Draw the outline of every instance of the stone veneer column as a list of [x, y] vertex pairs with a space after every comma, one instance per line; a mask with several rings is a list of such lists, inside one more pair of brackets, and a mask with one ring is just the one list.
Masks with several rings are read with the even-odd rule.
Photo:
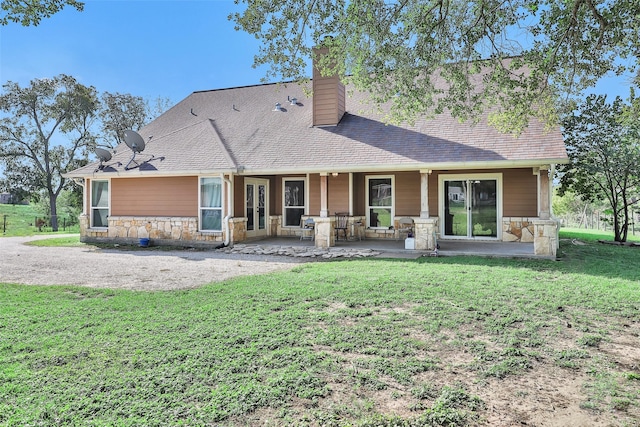
[[89, 215], [85, 214], [81, 214], [79, 217], [80, 235], [84, 237], [87, 233], [88, 228], [89, 230]]
[[280, 236], [281, 234], [281, 228], [282, 216], [280, 215], [271, 215], [273, 216], [269, 216], [270, 228], [270, 235], [273, 236]]
[[247, 217], [233, 217], [229, 219], [229, 233], [230, 231], [229, 243], [232, 244], [240, 242], [246, 240], [246, 229]]
[[539, 172], [540, 198], [540, 209], [539, 216], [541, 220], [550, 220], [550, 181], [549, 176], [550, 172], [547, 166], [540, 168]]
[[315, 217], [315, 246], [319, 248], [327, 248], [335, 246], [335, 232], [334, 234], [335, 219], [332, 217]]
[[321, 173], [320, 176], [320, 217], [325, 218], [329, 216], [328, 203], [328, 177], [327, 173]]
[[417, 250], [434, 250], [436, 246], [436, 242], [434, 239], [434, 234], [437, 230], [438, 222], [438, 217], [432, 217], [430, 218], [414, 218], [414, 226], [415, 248]]
[[552, 257], [556, 256], [559, 240], [559, 229], [557, 221], [548, 219], [547, 220], [541, 219], [533, 221], [534, 227], [534, 251], [535, 255]]
[[421, 205], [420, 218], [429, 218], [428, 191], [428, 185], [429, 175], [431, 174], [431, 170], [420, 170], [421, 180], [421, 195], [420, 193], [421, 201]]

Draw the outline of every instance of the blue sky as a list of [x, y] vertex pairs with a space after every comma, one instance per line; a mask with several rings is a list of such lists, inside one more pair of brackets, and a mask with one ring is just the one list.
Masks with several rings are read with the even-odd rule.
[[[69, 8], [43, 21], [36, 27], [25, 27], [15, 24], [0, 28], [0, 85], [10, 80], [25, 86], [34, 78], [52, 77], [63, 73], [71, 75], [86, 85], [94, 85], [98, 91], [128, 93], [152, 100], [159, 97], [169, 98], [174, 104], [194, 91], [258, 84], [267, 69], [252, 69], [253, 56], [258, 50], [259, 42], [251, 36], [234, 30], [234, 25], [226, 16], [239, 8], [230, 0], [86, 0], [84, 12]], [[627, 97], [629, 84], [623, 79], [608, 78], [594, 92]]]
[[259, 46], [258, 41], [245, 33], [236, 31], [227, 16], [238, 8], [232, 0], [168, 1], [147, 0], [127, 1], [113, 0], [109, 1], [87, 0], [83, 13], [69, 7], [34, 27], [24, 27], [14, 24], [0, 28], [0, 82], [15, 81], [25, 86], [34, 78], [52, 77], [61, 74], [70, 74], [86, 85], [94, 85], [99, 92], [109, 91], [139, 95], [151, 100], [162, 97], [178, 102], [193, 91], [259, 84], [267, 69], [252, 69], [253, 57]]

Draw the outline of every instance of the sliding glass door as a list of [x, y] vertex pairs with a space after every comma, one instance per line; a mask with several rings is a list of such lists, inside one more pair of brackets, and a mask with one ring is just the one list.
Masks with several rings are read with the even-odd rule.
[[443, 226], [442, 232], [445, 237], [460, 238], [498, 238], [499, 182], [498, 178], [486, 178], [478, 177], [478, 179], [449, 179], [445, 178], [441, 180], [441, 196], [442, 212], [441, 219]]

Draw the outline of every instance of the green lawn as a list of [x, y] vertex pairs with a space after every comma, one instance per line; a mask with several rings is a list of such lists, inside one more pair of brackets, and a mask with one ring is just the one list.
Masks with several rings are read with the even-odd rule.
[[[140, 292], [2, 284], [0, 292], [0, 426], [53, 425], [76, 426], [395, 426], [484, 425], [492, 403], [481, 391], [540, 371], [586, 379], [580, 406], [616, 426], [640, 424], [640, 367], [616, 360], [606, 346], [623, 338], [638, 348], [640, 317], [640, 248], [610, 246], [591, 242], [581, 245], [563, 239], [560, 261], [489, 259], [473, 257], [445, 257], [410, 260], [359, 260], [302, 264], [287, 272], [236, 279], [188, 291]], [[515, 397], [526, 399], [526, 389]]]
[[[37, 224], [38, 219], [47, 222], [49, 217], [43, 215], [32, 205], [20, 205], [0, 204], [0, 237], [23, 236], [27, 236], [45, 234], [51, 234], [52, 230], [50, 224], [46, 223], [38, 227]], [[58, 233], [75, 233], [79, 232], [78, 218], [63, 214], [59, 214], [59, 228]]]

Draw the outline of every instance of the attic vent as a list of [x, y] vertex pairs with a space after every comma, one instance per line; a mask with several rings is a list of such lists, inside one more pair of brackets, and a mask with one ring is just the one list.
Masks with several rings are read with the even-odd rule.
[[275, 107], [273, 111], [282, 111], [281, 104], [279, 103], [277, 103], [276, 102]]

